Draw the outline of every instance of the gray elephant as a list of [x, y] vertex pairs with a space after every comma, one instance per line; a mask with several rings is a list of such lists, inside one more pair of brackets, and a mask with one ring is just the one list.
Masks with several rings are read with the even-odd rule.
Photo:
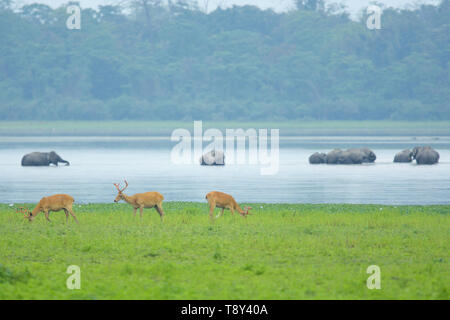
[[309, 163], [312, 164], [321, 164], [326, 163], [327, 156], [325, 153], [321, 153], [317, 152], [313, 154], [309, 157]]
[[417, 164], [420, 165], [430, 165], [438, 163], [439, 161], [440, 156], [438, 152], [429, 146], [415, 146], [417, 147], [413, 148], [412, 154], [412, 158], [415, 159]]
[[21, 162], [22, 166], [50, 166], [48, 165], [53, 164], [58, 167], [58, 162], [67, 164], [65, 165], [67, 166], [71, 164], [67, 161], [61, 158], [56, 152], [52, 151], [50, 152], [36, 152], [30, 153], [26, 155], [23, 157]]
[[356, 154], [356, 153], [343, 150], [339, 149], [335, 149], [331, 151], [326, 155], [326, 163], [329, 164], [349, 164], [362, 163], [362, 154]]
[[376, 158], [376, 156], [374, 152], [370, 149], [366, 147], [364, 148], [356, 149], [359, 150], [364, 154], [363, 161], [365, 163], [371, 163], [375, 162]]
[[200, 159], [200, 163], [201, 165], [218, 166], [225, 165], [225, 157], [224, 152], [220, 151], [213, 150], [203, 155]]
[[364, 151], [357, 149], [350, 149], [346, 151], [345, 151], [341, 154], [341, 158], [340, 163], [345, 164], [361, 164], [365, 162], [369, 162], [368, 157]]
[[335, 149], [329, 152], [326, 156], [326, 164], [354, 164], [371, 163], [375, 161], [376, 157], [375, 153], [371, 150], [367, 148], [358, 148], [360, 149], [352, 148], [354, 149], [343, 150], [339, 149]]
[[412, 162], [412, 154], [413, 154], [410, 149], [406, 149], [396, 154], [394, 158], [393, 162], [400, 163], [408, 163]]
[[346, 150], [354, 155], [352, 156], [356, 159], [358, 159], [358, 163], [361, 157], [362, 159], [362, 163], [372, 163], [376, 160], [376, 156], [374, 152], [371, 149], [367, 148], [354, 148]]
[[339, 149], [333, 149], [332, 151], [328, 152], [328, 154], [326, 156], [326, 163], [329, 164], [338, 164], [340, 159], [342, 158], [342, 154], [343, 150]]

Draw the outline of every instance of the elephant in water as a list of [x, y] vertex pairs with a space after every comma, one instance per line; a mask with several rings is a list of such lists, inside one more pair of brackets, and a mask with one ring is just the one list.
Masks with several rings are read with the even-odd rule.
[[411, 150], [407, 149], [404, 150], [396, 154], [394, 158], [394, 162], [399, 163], [408, 163], [412, 162], [412, 154]]
[[326, 155], [326, 163], [329, 164], [339, 164], [342, 158], [342, 154], [344, 151], [340, 149], [335, 149], [331, 151]]
[[363, 161], [363, 154], [360, 152], [351, 152], [348, 150], [335, 149], [331, 151], [326, 155], [326, 163], [329, 164], [361, 164]]
[[225, 157], [224, 152], [220, 151], [213, 150], [203, 155], [200, 159], [200, 164], [203, 165], [216, 166], [225, 165]]
[[354, 164], [371, 163], [376, 160], [376, 156], [374, 152], [368, 148], [363, 148], [357, 149], [353, 149], [343, 150], [339, 149], [335, 149], [329, 152], [326, 156], [326, 164]]
[[67, 161], [61, 158], [56, 152], [52, 151], [50, 152], [36, 152], [30, 153], [26, 155], [22, 158], [22, 163], [21, 161], [22, 166], [50, 166], [48, 165], [53, 164], [57, 167], [59, 162], [64, 163], [65, 163], [67, 167], [69, 165], [71, 164]]
[[438, 163], [440, 156], [438, 152], [429, 146], [418, 146], [413, 149], [412, 154], [412, 158], [415, 159], [417, 164], [420, 165], [430, 165]]
[[325, 153], [321, 153], [317, 152], [313, 154], [309, 157], [309, 160], [310, 164], [319, 164], [326, 163], [326, 161], [327, 155]]
[[365, 163], [371, 163], [375, 162], [376, 158], [376, 156], [374, 152], [368, 148], [366, 147], [367, 148], [351, 149], [347, 150], [352, 153], [362, 153], [362, 162]]

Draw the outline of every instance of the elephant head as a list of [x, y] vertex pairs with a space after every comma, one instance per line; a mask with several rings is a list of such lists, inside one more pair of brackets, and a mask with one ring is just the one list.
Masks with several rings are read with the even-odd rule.
[[220, 151], [213, 150], [203, 155], [200, 159], [200, 164], [203, 165], [224, 165], [225, 163], [225, 157], [224, 152]]
[[368, 148], [360, 148], [362, 149], [358, 149], [363, 153], [363, 162], [368, 163], [372, 163], [376, 160], [376, 156], [374, 152], [370, 149]]
[[71, 164], [67, 161], [61, 158], [56, 152], [52, 151], [48, 153], [48, 158], [49, 164], [53, 164], [57, 166], [58, 164], [58, 162], [65, 163], [67, 167], [69, 165]]
[[412, 158], [415, 159], [416, 159], [416, 157], [420, 150], [422, 150], [423, 147], [417, 146], [415, 147], [414, 147], [411, 153]]
[[321, 153], [317, 152], [313, 154], [309, 157], [309, 160], [310, 164], [319, 164], [326, 163], [327, 156], [325, 153]]

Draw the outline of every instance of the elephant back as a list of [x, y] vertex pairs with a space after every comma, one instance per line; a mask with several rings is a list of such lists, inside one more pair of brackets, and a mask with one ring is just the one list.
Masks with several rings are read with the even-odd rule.
[[22, 166], [48, 166], [49, 162], [49, 160], [48, 153], [34, 152], [27, 154], [23, 157], [21, 162]]
[[440, 157], [438, 152], [432, 149], [423, 149], [417, 154], [416, 159], [416, 163], [420, 165], [424, 164], [429, 165], [438, 163]]

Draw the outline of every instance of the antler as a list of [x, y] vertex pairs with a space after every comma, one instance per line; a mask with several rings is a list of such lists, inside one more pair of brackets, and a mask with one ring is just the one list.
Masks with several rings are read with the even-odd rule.
[[22, 213], [24, 216], [24, 218], [28, 218], [30, 214], [30, 210], [28, 208], [21, 207], [17, 209], [16, 208], [16, 213]]
[[120, 186], [120, 184], [113, 183], [113, 184], [117, 189], [119, 193], [123, 192], [128, 186], [128, 183], [125, 179], [124, 181], [126, 185], [125, 186], [121, 191]]

